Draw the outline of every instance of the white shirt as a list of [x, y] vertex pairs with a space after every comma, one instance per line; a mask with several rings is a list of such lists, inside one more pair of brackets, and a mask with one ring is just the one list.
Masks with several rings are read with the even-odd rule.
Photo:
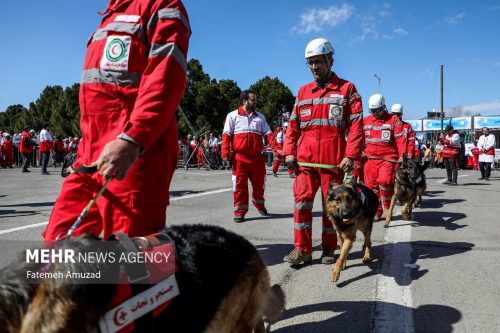
[[285, 135], [283, 131], [279, 131], [279, 133], [277, 135], [276, 139], [277, 143], [282, 144], [284, 143]]
[[484, 149], [489, 150], [487, 149], [494, 148], [496, 144], [495, 137], [492, 133], [487, 136], [483, 135], [479, 138], [477, 145], [477, 147], [480, 151], [479, 160], [479, 162], [493, 163], [494, 161], [494, 156], [492, 155], [488, 155], [480, 150]]
[[49, 141], [49, 142], [53, 141], [53, 140], [50, 133], [45, 129], [42, 129], [40, 133], [40, 140], [38, 141], [42, 142]]
[[218, 138], [214, 137], [212, 138], [210, 138], [209, 141], [209, 146], [212, 147], [217, 147], [218, 143]]

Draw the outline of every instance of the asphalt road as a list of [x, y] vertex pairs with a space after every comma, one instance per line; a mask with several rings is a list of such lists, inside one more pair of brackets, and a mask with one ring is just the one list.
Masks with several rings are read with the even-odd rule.
[[[273, 283], [281, 283], [287, 296], [287, 310], [282, 319], [270, 328], [274, 332], [500, 332], [500, 207], [499, 203], [500, 173], [495, 170], [490, 182], [477, 180], [478, 172], [459, 170], [459, 187], [443, 186], [445, 170], [427, 170], [428, 188], [422, 207], [414, 210], [412, 221], [403, 221], [396, 206], [392, 227], [384, 229], [381, 222], [375, 224], [372, 236], [374, 261], [367, 265], [362, 263], [361, 246], [364, 237], [360, 234], [348, 258], [347, 269], [343, 271], [338, 283], [330, 282], [331, 267], [320, 264], [320, 197], [315, 200], [313, 229], [314, 243], [313, 264], [297, 270], [282, 262], [283, 257], [293, 248], [293, 211], [292, 180], [282, 171], [277, 179], [268, 175], [266, 185], [266, 205], [271, 216], [264, 218], [252, 207], [244, 224], [236, 224], [232, 221], [233, 209], [230, 171], [177, 170], [171, 188], [171, 204], [167, 211], [168, 224], [203, 223], [223, 226], [248, 238], [258, 249], [269, 268]], [[41, 176], [39, 168], [28, 174], [22, 174], [19, 169], [0, 169], [0, 264], [4, 264], [11, 259], [17, 249], [32, 241], [39, 241], [62, 182], [57, 169], [49, 169], [51, 176]]]

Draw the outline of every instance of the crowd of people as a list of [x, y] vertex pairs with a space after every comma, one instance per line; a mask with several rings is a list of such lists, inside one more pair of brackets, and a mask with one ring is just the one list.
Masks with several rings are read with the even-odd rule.
[[12, 135], [6, 131], [0, 130], [0, 167], [5, 168], [22, 167], [22, 172], [30, 172], [29, 167], [41, 167], [41, 173], [48, 176], [47, 166], [57, 167], [62, 165], [65, 157], [69, 154], [78, 150], [79, 137], [71, 137], [64, 138], [60, 136], [53, 138], [48, 129], [48, 126], [44, 126], [38, 133], [29, 127], [25, 127], [22, 133]]
[[[244, 90], [240, 97], [241, 107], [227, 114], [222, 135], [192, 133], [178, 141], [175, 114], [186, 87], [187, 54], [191, 29], [187, 13], [181, 1], [167, 2], [151, 0], [151, 6], [142, 6], [140, 2], [110, 1], [95, 34], [88, 40], [80, 91], [80, 102], [82, 139], [74, 167], [96, 165], [96, 173], [73, 173], [65, 179], [43, 236], [46, 241], [62, 237], [71, 229], [72, 235], [88, 233], [106, 238], [113, 233], [122, 232], [132, 237], [155, 233], [165, 225], [170, 183], [179, 158], [178, 147], [184, 167], [191, 166], [232, 169], [234, 222], [242, 223], [249, 209], [248, 180], [253, 186], [252, 203], [261, 215], [268, 215], [264, 195], [266, 168], [263, 153], [266, 141], [276, 158], [272, 171], [275, 177], [282, 160], [294, 179], [293, 189], [294, 203], [294, 242], [292, 251], [283, 259], [294, 266], [311, 262], [313, 206], [317, 191], [321, 189], [323, 203], [331, 184], [341, 184], [350, 170], [375, 193], [379, 201], [376, 219], [381, 219], [383, 212], [388, 209], [394, 189], [395, 171], [403, 156], [427, 160], [432, 152], [431, 143], [423, 152], [410, 125], [402, 120], [404, 106], [395, 103], [389, 112], [383, 95], [374, 93], [368, 100], [369, 117], [363, 118], [362, 98], [353, 83], [338, 76], [333, 70], [335, 49], [327, 39], [317, 38], [307, 44], [304, 57], [314, 79], [299, 89], [294, 107], [287, 120], [274, 135], [263, 114], [257, 112], [258, 96], [254, 90]], [[2, 161], [11, 161], [16, 150], [22, 155], [23, 172], [28, 172], [29, 161], [39, 161], [44, 175], [52, 153], [58, 164], [64, 155], [78, 147], [78, 139], [53, 138], [45, 125], [37, 136], [28, 126], [21, 134], [19, 143], [11, 145], [9, 135], [2, 136]], [[459, 136], [449, 125], [435, 147], [436, 160], [447, 169], [447, 184], [457, 185], [457, 157], [461, 146]], [[322, 225], [322, 264], [332, 264], [337, 246], [336, 232], [323, 212]], [[487, 166], [495, 149], [489, 136], [478, 141], [479, 163], [483, 180], [489, 178], [490, 170]], [[155, 22], [147, 27], [148, 34], [116, 35], [112, 29], [117, 19], [124, 28], [139, 25], [143, 22]], [[90, 209], [85, 206], [105, 187], [107, 193]], [[79, 226], [73, 223], [85, 207], [87, 214], [86, 218]]]

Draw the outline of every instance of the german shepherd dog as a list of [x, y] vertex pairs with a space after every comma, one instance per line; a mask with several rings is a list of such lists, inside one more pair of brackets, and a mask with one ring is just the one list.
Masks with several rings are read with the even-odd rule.
[[[276, 320], [281, 314], [285, 305], [284, 293], [278, 285], [271, 287], [268, 270], [254, 246], [244, 238], [220, 227], [201, 225], [168, 226], [161, 232], [167, 234], [175, 244], [177, 270], [175, 274], [180, 294], [173, 299], [169, 307], [154, 318], [150, 330], [134, 330], [141, 332], [265, 332], [263, 319]], [[88, 332], [97, 327], [98, 323], [117, 287], [113, 284], [75, 284], [55, 282], [51, 280], [43, 280], [37, 285], [26, 284], [22, 277], [29, 265], [25, 263], [13, 263], [0, 272], [0, 332], [17, 333]], [[72, 249], [87, 250], [96, 244], [95, 239], [87, 235], [58, 242], [60, 249]], [[101, 270], [109, 277], [118, 277], [120, 268], [116, 269], [103, 263], [94, 265], [85, 265], [85, 270]], [[77, 264], [53, 263], [50, 270], [69, 268], [78, 270]]]
[[373, 191], [362, 184], [356, 183], [356, 177], [350, 183], [341, 185], [336, 185], [332, 182], [325, 201], [325, 207], [327, 216], [335, 228], [340, 245], [340, 255], [336, 262], [331, 275], [333, 282], [338, 282], [341, 270], [346, 268], [346, 264], [347, 256], [351, 249], [356, 238], [356, 232], [358, 229], [364, 234], [364, 243], [363, 248], [364, 252], [363, 261], [365, 263], [371, 262], [371, 235], [374, 219], [378, 205], [378, 199], [376, 195]]
[[401, 163], [400, 161], [396, 171], [395, 182], [395, 187], [389, 210], [386, 213], [386, 217], [384, 227], [388, 227], [391, 221], [394, 207], [397, 201], [401, 202], [403, 206], [401, 213], [404, 220], [411, 220], [412, 209], [415, 208], [422, 203], [422, 195], [426, 189], [426, 178], [424, 172], [430, 163], [428, 162], [421, 164], [416, 161], [417, 160], [409, 159], [404, 155]]

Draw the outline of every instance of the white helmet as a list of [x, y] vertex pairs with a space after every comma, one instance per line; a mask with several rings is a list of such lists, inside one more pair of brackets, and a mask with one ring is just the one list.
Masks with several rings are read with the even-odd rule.
[[382, 95], [377, 93], [378, 94], [374, 94], [369, 98], [368, 105], [369, 109], [377, 109], [382, 107], [385, 106], [385, 99]]
[[5, 137], [10, 137], [10, 134], [8, 132], [4, 132], [3, 135]]
[[305, 57], [306, 59], [313, 56], [320, 55], [325, 55], [330, 53], [334, 54], [335, 52], [330, 42], [327, 40], [323, 38], [319, 38], [313, 40], [308, 43], [305, 49]]
[[403, 106], [400, 104], [393, 104], [391, 108], [391, 112], [394, 114], [403, 114]]

